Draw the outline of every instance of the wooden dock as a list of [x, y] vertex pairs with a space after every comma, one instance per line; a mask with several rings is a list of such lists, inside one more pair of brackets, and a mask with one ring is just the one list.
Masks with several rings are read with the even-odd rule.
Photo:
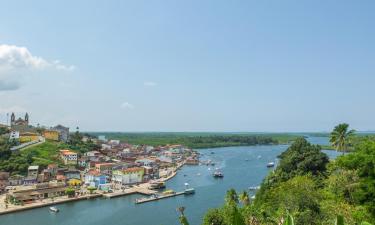
[[173, 197], [181, 195], [183, 195], [186, 193], [183, 191], [181, 192], [177, 192], [173, 194], [163, 195], [158, 196], [154, 197], [144, 198], [138, 199], [134, 202], [137, 204], [140, 204], [148, 202], [155, 201], [162, 199]]

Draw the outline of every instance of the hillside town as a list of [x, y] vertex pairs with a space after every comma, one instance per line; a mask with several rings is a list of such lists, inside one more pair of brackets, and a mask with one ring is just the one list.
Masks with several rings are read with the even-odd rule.
[[[8, 171], [0, 171], [0, 213], [24, 208], [26, 206], [43, 205], [75, 199], [82, 199], [88, 196], [106, 195], [111, 196], [134, 193], [143, 193], [150, 194], [155, 189], [165, 187], [165, 181], [174, 176], [182, 165], [186, 164], [197, 165], [199, 161], [199, 153], [182, 145], [151, 146], [145, 145], [134, 145], [118, 140], [107, 139], [104, 135], [97, 136], [80, 134], [80, 143], [91, 143], [96, 147], [83, 152], [72, 149], [59, 149], [56, 153], [56, 162], [45, 165], [29, 164], [26, 174], [14, 174]], [[26, 151], [31, 147], [36, 147], [46, 142], [70, 143], [72, 137], [77, 138], [78, 130], [74, 133], [70, 132], [68, 127], [57, 125], [53, 127], [32, 126], [29, 122], [29, 114], [25, 114], [24, 118], [16, 118], [12, 112], [9, 125], [0, 125], [9, 131], [1, 136], [12, 143], [11, 152], [18, 152]]]

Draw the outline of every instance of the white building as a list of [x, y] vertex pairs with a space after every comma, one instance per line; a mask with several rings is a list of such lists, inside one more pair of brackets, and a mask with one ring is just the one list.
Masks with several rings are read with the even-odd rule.
[[102, 150], [110, 150], [111, 149], [111, 145], [106, 144], [102, 144], [101, 147]]
[[123, 185], [128, 184], [132, 184], [139, 183], [143, 182], [144, 170], [144, 168], [140, 167], [133, 167], [135, 168], [131, 168], [120, 170], [114, 170], [112, 173], [112, 182]]
[[119, 145], [120, 144], [120, 140], [110, 140], [109, 143], [111, 145]]
[[19, 131], [11, 131], [10, 136], [10, 140], [17, 139], [19, 139], [20, 135]]

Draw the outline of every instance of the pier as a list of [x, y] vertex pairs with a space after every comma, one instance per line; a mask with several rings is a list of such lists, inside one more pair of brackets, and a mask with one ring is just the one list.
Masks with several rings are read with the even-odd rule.
[[138, 204], [146, 203], [147, 202], [156, 201], [162, 199], [173, 197], [181, 195], [183, 195], [186, 193], [184, 192], [177, 192], [173, 194], [163, 195], [152, 197], [146, 198], [136, 199], [135, 203]]
[[135, 203], [138, 204], [146, 203], [147, 202], [156, 201], [162, 199], [173, 197], [181, 195], [190, 195], [195, 193], [195, 192], [194, 188], [190, 188], [188, 189], [183, 190], [185, 191], [171, 193], [171, 194], [158, 195], [154, 194], [150, 197], [148, 198], [144, 198], [136, 199]]
[[149, 196], [157, 193], [158, 192], [154, 190], [150, 190], [146, 188], [140, 188], [136, 187], [138, 188], [133, 188], [122, 191], [124, 192], [120, 191], [111, 193], [106, 193], [102, 195], [105, 197], [110, 198], [124, 196], [128, 195], [135, 194], [149, 195]]

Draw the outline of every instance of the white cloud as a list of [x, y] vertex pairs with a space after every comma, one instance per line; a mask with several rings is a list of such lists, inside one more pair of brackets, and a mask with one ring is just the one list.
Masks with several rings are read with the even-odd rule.
[[40, 57], [32, 55], [30, 51], [26, 47], [22, 47], [13, 45], [8, 45], [2, 44], [4, 45], [0, 45], [0, 68], [11, 69], [23, 68], [24, 69], [35, 69], [40, 70], [49, 68], [53, 68], [59, 70], [63, 70], [70, 71], [75, 69], [75, 67], [71, 65], [67, 65], [61, 64], [60, 60], [49, 61]]
[[153, 87], [153, 86], [157, 86], [158, 84], [155, 82], [150, 81], [146, 81], [145, 83], [144, 81], [144, 86]]
[[133, 105], [128, 102], [124, 102], [119, 106], [123, 109], [134, 109], [134, 105]]

